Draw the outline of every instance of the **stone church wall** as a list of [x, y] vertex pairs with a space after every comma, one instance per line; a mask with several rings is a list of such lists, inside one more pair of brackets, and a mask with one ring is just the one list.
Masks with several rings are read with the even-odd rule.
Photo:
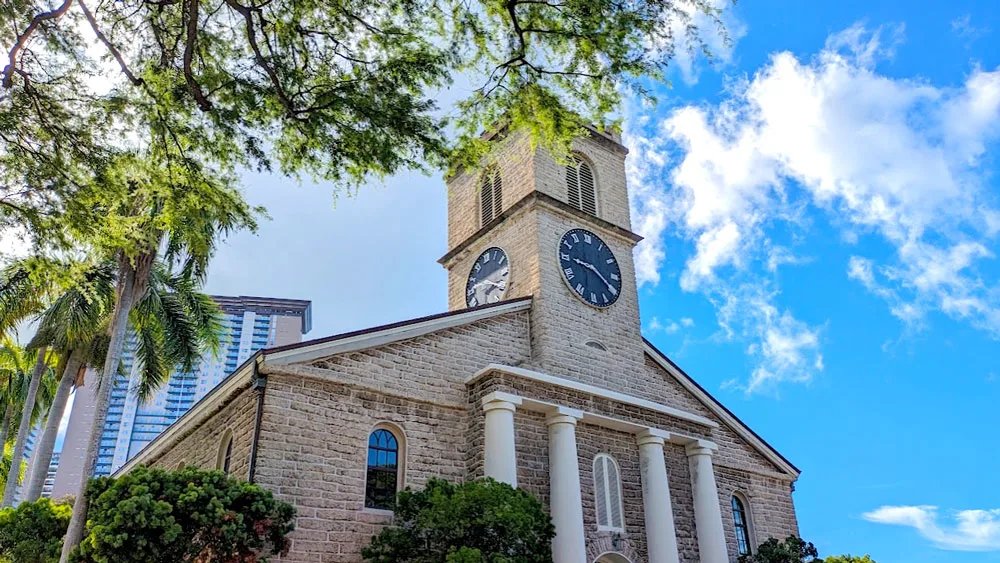
[[771, 537], [783, 540], [790, 535], [798, 535], [798, 527], [791, 492], [791, 484], [785, 481], [745, 471], [716, 466], [715, 471], [722, 507], [723, 521], [730, 553], [737, 553], [731, 498], [736, 491], [744, 497], [745, 508], [749, 513], [752, 535], [751, 539], [755, 546]]
[[[625, 169], [623, 165], [626, 149], [616, 141], [609, 140], [604, 134], [595, 133], [574, 141], [573, 148], [575, 154], [582, 157], [590, 165], [597, 189], [598, 209], [598, 216], [626, 230], [631, 230], [630, 213], [626, 185]], [[558, 162], [547, 151], [537, 150], [533, 161], [536, 189], [564, 202], [568, 201], [566, 170], [564, 164]]]
[[257, 399], [256, 392], [247, 387], [231, 399], [218, 411], [199, 426], [195, 428], [159, 457], [144, 462], [148, 465], [172, 470], [181, 465], [192, 465], [205, 469], [216, 469], [222, 444], [222, 440], [227, 430], [232, 431], [233, 441], [230, 470], [230, 475], [246, 480], [249, 474], [249, 463]]
[[298, 507], [299, 515], [291, 551], [281, 561], [360, 561], [360, 550], [380, 528], [391, 521], [389, 514], [364, 508], [367, 438], [377, 423], [393, 423], [405, 436], [404, 486], [422, 487], [432, 475], [459, 482], [467, 478], [469, 421], [464, 379], [486, 363], [520, 363], [529, 351], [526, 311], [491, 318], [408, 340], [316, 361], [310, 366], [275, 367], [269, 372], [257, 467], [257, 482]]
[[275, 493], [277, 497], [296, 506], [298, 514], [290, 552], [279, 560], [291, 562], [360, 562], [360, 551], [380, 528], [391, 521], [391, 513], [364, 508], [368, 434], [379, 424], [388, 423], [404, 435], [403, 486], [422, 487], [430, 477], [439, 476], [454, 482], [465, 479], [465, 433], [467, 416], [464, 409], [442, 407], [418, 400], [407, 400], [346, 385], [296, 376], [272, 375], [269, 379], [259, 446], [257, 482]]
[[[502, 139], [496, 149], [489, 165], [499, 169], [502, 181], [502, 208], [495, 213], [500, 213], [534, 190], [534, 162], [530, 144], [525, 141], [525, 133], [519, 132]], [[448, 248], [452, 249], [482, 228], [479, 198], [483, 168], [460, 172], [448, 181]]]

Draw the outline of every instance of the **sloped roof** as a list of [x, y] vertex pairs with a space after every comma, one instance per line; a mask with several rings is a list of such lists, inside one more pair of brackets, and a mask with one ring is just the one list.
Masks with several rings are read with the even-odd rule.
[[708, 408], [739, 436], [747, 442], [783, 471], [795, 477], [799, 476], [801, 471], [779, 452], [708, 392], [681, 368], [653, 345], [648, 339], [643, 338], [646, 354], [671, 375], [688, 391]]

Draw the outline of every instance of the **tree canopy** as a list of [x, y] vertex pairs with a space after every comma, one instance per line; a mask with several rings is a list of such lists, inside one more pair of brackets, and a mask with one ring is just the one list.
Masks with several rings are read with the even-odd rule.
[[[57, 226], [79, 190], [100, 186], [123, 169], [146, 168], [139, 176], [158, 179], [154, 185], [227, 186], [236, 167], [274, 168], [292, 176], [309, 175], [342, 184], [411, 167], [462, 163], [483, 155], [478, 132], [502, 124], [528, 128], [538, 140], [558, 148], [579, 132], [583, 122], [612, 122], [617, 104], [627, 91], [648, 97], [643, 80], [660, 77], [680, 38], [699, 46], [693, 15], [705, 12], [724, 34], [712, 0], [475, 0], [38, 0], [12, 0], [0, 6], [0, 41], [7, 55], [0, 76], [0, 227], [21, 226], [34, 236], [60, 234]], [[441, 115], [434, 99], [459, 74], [474, 85], [453, 114]], [[447, 127], [456, 133], [457, 144], [445, 142]]]

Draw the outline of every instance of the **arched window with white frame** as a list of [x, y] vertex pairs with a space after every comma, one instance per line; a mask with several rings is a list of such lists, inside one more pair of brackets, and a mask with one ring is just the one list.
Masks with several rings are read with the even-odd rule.
[[382, 510], [393, 510], [397, 492], [401, 487], [403, 474], [404, 444], [402, 432], [394, 425], [383, 423], [377, 426], [369, 435], [367, 447], [365, 501], [365, 507]]
[[599, 530], [624, 531], [621, 487], [619, 467], [615, 460], [607, 454], [598, 454], [594, 460], [594, 493], [597, 522]]
[[597, 203], [596, 185], [591, 167], [587, 162], [577, 156], [573, 156], [566, 167], [567, 202], [573, 207], [595, 216], [598, 214]]
[[485, 226], [498, 216], [499, 216], [503, 209], [502, 192], [502, 181], [499, 169], [494, 166], [484, 172], [481, 180], [480, 197], [481, 219], [481, 225]]
[[750, 518], [744, 500], [739, 493], [734, 493], [731, 499], [735, 535], [736, 535], [738, 555], [751, 555], [751, 541]]

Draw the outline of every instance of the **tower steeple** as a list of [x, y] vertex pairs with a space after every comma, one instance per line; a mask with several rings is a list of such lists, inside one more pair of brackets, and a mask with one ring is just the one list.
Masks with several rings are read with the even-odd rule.
[[615, 374], [624, 369], [642, 369], [643, 356], [632, 249], [641, 238], [631, 231], [624, 163], [627, 152], [617, 135], [592, 130], [573, 143], [571, 158], [562, 163], [542, 149], [533, 149], [526, 133], [514, 131], [496, 135], [492, 160], [480, 168], [461, 171], [449, 180], [448, 237], [449, 251], [440, 261], [449, 272], [449, 308], [453, 310], [531, 295], [533, 299], [531, 319], [533, 365], [550, 373], [615, 389]]

